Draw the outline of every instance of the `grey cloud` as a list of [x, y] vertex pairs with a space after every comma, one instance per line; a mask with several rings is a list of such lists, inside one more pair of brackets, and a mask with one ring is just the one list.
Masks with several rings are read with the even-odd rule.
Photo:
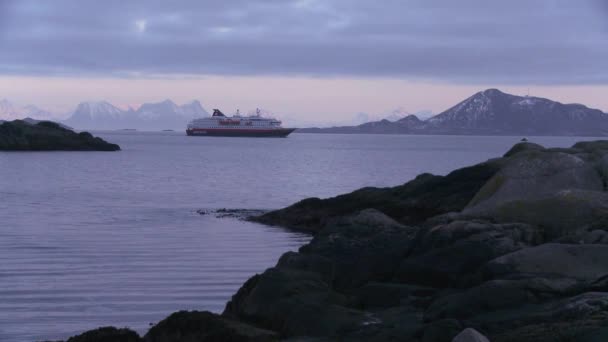
[[[532, 0], [497, 1], [475, 0], [404, 1], [400, 0], [368, 1], [359, 0], [157, 1], [0, 0], [0, 73], [16, 75], [102, 75], [107, 76], [195, 74], [254, 75], [292, 75], [419, 78], [459, 83], [567, 84], [608, 84], [608, 9], [604, 1]], [[145, 29], [137, 26], [136, 21], [145, 21]]]

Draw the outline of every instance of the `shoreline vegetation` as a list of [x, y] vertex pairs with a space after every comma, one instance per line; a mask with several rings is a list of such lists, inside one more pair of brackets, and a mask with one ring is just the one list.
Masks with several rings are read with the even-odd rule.
[[0, 151], [120, 151], [120, 146], [115, 144], [109, 143], [98, 137], [95, 137], [87, 132], [83, 132], [77, 133], [57, 123], [49, 121], [35, 121], [15, 120], [13, 121], [0, 123]]
[[155, 325], [143, 337], [128, 329], [100, 328], [69, 338], [69, 342], [138, 341], [157, 342], [180, 341], [406, 341], [432, 342], [453, 341], [548, 341], [608, 341], [608, 141], [578, 142], [569, 148], [548, 148], [529, 142], [519, 142], [503, 156], [475, 165], [456, 170], [445, 176], [422, 174], [404, 185], [388, 188], [365, 188], [329, 199], [306, 199], [286, 208], [251, 217], [252, 221], [285, 227], [314, 235], [312, 241], [295, 252], [286, 252], [273, 267], [251, 277], [231, 298], [222, 314], [193, 311], [176, 312]]

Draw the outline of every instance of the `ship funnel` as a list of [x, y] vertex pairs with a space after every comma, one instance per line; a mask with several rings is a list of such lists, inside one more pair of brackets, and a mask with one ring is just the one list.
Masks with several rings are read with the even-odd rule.
[[218, 116], [225, 117], [225, 115], [218, 109], [213, 109], [213, 115], [211, 115], [215, 117]]

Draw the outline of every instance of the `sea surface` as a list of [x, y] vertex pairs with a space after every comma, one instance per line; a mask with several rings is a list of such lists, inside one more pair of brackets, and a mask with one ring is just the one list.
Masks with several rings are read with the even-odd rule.
[[[62, 339], [91, 328], [110, 325], [133, 328], [143, 334], [149, 325], [180, 309], [222, 311], [226, 302], [247, 278], [274, 265], [283, 252], [296, 249], [309, 240], [308, 236], [235, 219], [196, 214], [196, 210], [226, 208], [270, 209], [282, 207], [307, 197], [329, 197], [365, 186], [392, 186], [404, 183], [422, 172], [445, 174], [453, 169], [500, 156], [521, 138], [519, 137], [293, 134], [286, 139], [189, 137], [180, 132], [130, 132], [97, 132], [102, 137], [123, 147], [121, 152], [0, 152], [0, 341], [33, 341], [45, 339]], [[569, 146], [583, 137], [537, 137], [529, 140], [549, 146]]]

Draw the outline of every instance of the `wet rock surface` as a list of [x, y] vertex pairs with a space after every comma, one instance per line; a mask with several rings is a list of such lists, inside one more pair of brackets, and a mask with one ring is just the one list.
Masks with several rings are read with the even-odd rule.
[[[242, 341], [253, 341], [260, 336], [288, 341], [566, 341], [602, 341], [608, 334], [608, 205], [606, 188], [608, 172], [608, 141], [579, 143], [568, 149], [550, 149], [529, 143], [519, 143], [503, 157], [455, 171], [444, 177], [423, 175], [402, 186], [382, 189], [368, 188], [327, 200], [309, 199], [284, 209], [262, 215], [254, 220], [315, 233], [312, 241], [295, 252], [285, 253], [275, 266], [249, 279], [231, 299], [222, 315], [207, 314], [201, 321], [177, 315], [166, 319], [178, 325], [186, 324], [196, 335], [175, 334], [171, 324], [159, 323], [143, 338], [150, 341], [151, 336], [174, 336], [161, 341], [190, 341], [183, 336], [197, 336], [195, 341], [215, 341], [205, 330], [232, 337], [229, 328], [238, 322], [245, 331], [256, 331], [262, 335], [238, 333]], [[208, 322], [219, 322], [220, 329]]]
[[241, 220], [248, 220], [252, 217], [256, 217], [265, 214], [270, 210], [256, 209], [237, 209], [221, 208], [219, 209], [200, 209], [196, 211], [199, 215], [209, 215], [213, 216], [217, 218], [233, 218]]

